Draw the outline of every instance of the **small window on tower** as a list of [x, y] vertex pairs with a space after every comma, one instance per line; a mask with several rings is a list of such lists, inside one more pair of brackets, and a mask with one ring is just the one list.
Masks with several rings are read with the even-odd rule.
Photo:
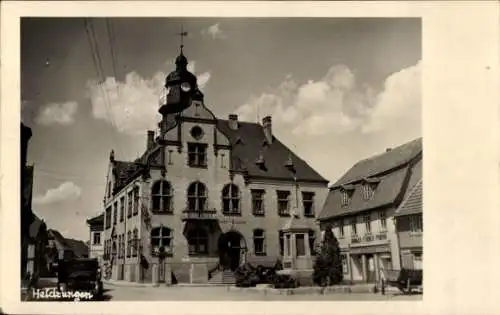
[[203, 137], [204, 133], [200, 126], [196, 126], [191, 129], [191, 135], [194, 139], [199, 140]]
[[205, 144], [192, 143], [188, 143], [188, 165], [192, 167], [207, 167], [206, 158], [207, 145]]

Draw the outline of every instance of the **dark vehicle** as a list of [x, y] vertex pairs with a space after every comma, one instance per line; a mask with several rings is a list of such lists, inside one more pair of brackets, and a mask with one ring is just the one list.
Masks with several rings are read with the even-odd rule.
[[413, 290], [417, 290], [421, 291], [422, 287], [423, 271], [419, 270], [405, 269], [404, 268], [400, 270], [387, 270], [386, 273], [385, 286], [392, 286], [398, 288], [402, 293], [407, 294], [411, 294]]
[[95, 298], [101, 298], [103, 291], [103, 284], [101, 278], [101, 271], [97, 259], [83, 258], [75, 258], [77, 259], [60, 260], [58, 264], [58, 288], [61, 292], [68, 291], [90, 292]]

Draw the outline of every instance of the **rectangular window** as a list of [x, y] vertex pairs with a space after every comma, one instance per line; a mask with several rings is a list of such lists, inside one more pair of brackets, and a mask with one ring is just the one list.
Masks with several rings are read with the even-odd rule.
[[206, 144], [192, 143], [188, 143], [188, 165], [192, 167], [206, 167], [207, 165], [206, 156], [207, 146]]
[[365, 232], [366, 234], [370, 234], [371, 232], [371, 219], [369, 214], [363, 216], [363, 220], [365, 225]]
[[299, 256], [304, 256], [305, 254], [305, 239], [304, 234], [297, 234], [295, 235], [296, 239], [296, 255]]
[[257, 189], [253, 189], [251, 190], [252, 200], [252, 211], [254, 215], [264, 215], [265, 212], [264, 207], [264, 195], [265, 191], [263, 190]]
[[118, 206], [118, 202], [115, 202], [113, 206], [113, 225], [116, 225], [117, 223], [117, 218]]
[[314, 216], [314, 201], [315, 193], [313, 192], [302, 192], [302, 196], [304, 211], [304, 216], [310, 216], [308, 217]]
[[353, 236], [357, 236], [357, 222], [356, 218], [352, 218], [351, 223], [351, 235]]
[[347, 259], [346, 255], [341, 255], [342, 267], [342, 269], [344, 274], [348, 274], [348, 268]]
[[109, 229], [111, 226], [111, 220], [112, 214], [111, 216], [112, 209], [110, 205], [106, 210], [105, 221], [106, 224], [105, 225], [106, 229]]
[[384, 211], [380, 211], [379, 214], [380, 230], [382, 231], [386, 231], [387, 229], [386, 212]]
[[286, 237], [286, 246], [287, 244], [286, 251], [286, 256], [290, 256], [291, 243], [291, 239], [289, 234], [287, 234]]
[[126, 242], [127, 246], [126, 247], [126, 256], [129, 257], [131, 256], [131, 233], [129, 230], [126, 235], [127, 235]]
[[220, 167], [222, 168], [226, 168], [225, 158], [225, 154], [221, 154], [220, 161], [221, 162]]
[[422, 232], [423, 230], [422, 214], [418, 214], [416, 215], [412, 215], [409, 217], [410, 229], [411, 232]]
[[265, 245], [265, 236], [264, 231], [259, 229], [254, 231], [254, 249], [255, 255], [264, 255], [266, 254]]
[[133, 203], [133, 191], [129, 191], [127, 195], [128, 204], [127, 211], [127, 216], [129, 219], [132, 215]]
[[339, 238], [343, 238], [344, 236], [344, 220], [340, 220], [339, 225]]
[[139, 188], [137, 187], [135, 187], [133, 191], [134, 198], [133, 210], [133, 215], [137, 215], [138, 214], [139, 204], [139, 197], [140, 199], [139, 192]]
[[125, 203], [125, 198], [124, 196], [120, 198], [120, 222], [123, 222], [124, 220]]
[[279, 231], [279, 247], [280, 255], [283, 256], [284, 254], [284, 233], [283, 231]]
[[282, 191], [278, 190], [277, 192], [278, 214], [284, 216], [290, 215], [289, 214], [289, 210], [290, 212], [289, 206], [289, 202], [290, 192], [288, 191]]
[[93, 232], [93, 240], [92, 244], [95, 245], [100, 245], [101, 243], [101, 233], [99, 232]]
[[366, 200], [370, 200], [372, 198], [373, 194], [373, 188], [371, 184], [369, 183], [367, 183], [362, 186], [363, 188], [363, 198]]
[[310, 230], [308, 233], [309, 240], [309, 244], [311, 255], [316, 255], [316, 236], [314, 231]]
[[341, 191], [341, 206], [344, 207], [348, 206], [349, 202], [349, 195], [348, 191]]
[[170, 149], [168, 152], [168, 164], [171, 165], [173, 164], [172, 158], [173, 152], [174, 151]]

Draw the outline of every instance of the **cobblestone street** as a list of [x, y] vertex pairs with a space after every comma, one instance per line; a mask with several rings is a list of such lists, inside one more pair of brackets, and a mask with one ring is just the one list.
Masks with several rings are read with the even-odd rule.
[[423, 295], [417, 295], [405, 296], [397, 294], [391, 294], [385, 295], [369, 293], [339, 293], [322, 295], [316, 294], [281, 295], [271, 294], [266, 295], [258, 293], [252, 293], [234, 292], [228, 291], [226, 287], [216, 286], [218, 287], [133, 287], [105, 285], [105, 298], [112, 301], [171, 301], [175, 300], [210, 301], [249, 301], [253, 300], [266, 301], [283, 301], [287, 300], [302, 301], [318, 300], [331, 301], [359, 301], [382, 300], [421, 300]]

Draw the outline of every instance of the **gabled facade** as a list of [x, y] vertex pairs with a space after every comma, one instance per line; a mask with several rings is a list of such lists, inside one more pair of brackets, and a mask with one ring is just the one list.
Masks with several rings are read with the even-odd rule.
[[89, 238], [88, 242], [89, 252], [89, 258], [97, 258], [100, 265], [102, 265], [104, 252], [104, 234], [103, 236], [104, 228], [104, 213], [102, 213], [97, 216], [87, 220], [87, 224], [89, 227]]
[[344, 265], [344, 280], [371, 282], [379, 280], [380, 272], [385, 269], [401, 269], [398, 239], [394, 217], [395, 212], [415, 184], [422, 178], [422, 140], [420, 138], [392, 149], [387, 149], [385, 153], [359, 161], [331, 187], [324, 206], [318, 219], [323, 230], [328, 225], [332, 226], [341, 248]]
[[328, 182], [273, 135], [271, 117], [264, 117], [262, 124], [239, 121], [237, 115], [229, 115], [227, 120], [217, 118], [204, 103], [204, 97], [196, 84], [196, 78], [186, 70], [187, 60], [182, 53], [176, 60], [177, 68], [166, 79], [166, 103], [162, 102], [159, 110], [163, 117], [156, 132], [147, 130], [147, 141], [144, 154], [134, 162], [118, 161], [111, 152], [107, 189], [104, 204], [104, 259], [111, 264], [112, 278], [133, 281], [150, 281], [154, 264], [171, 269], [177, 281], [189, 281], [190, 268], [201, 265], [202, 274], [217, 269], [233, 269], [245, 261], [257, 264], [272, 264], [282, 255], [284, 239], [279, 231], [290, 215], [292, 207], [297, 206], [302, 223], [310, 227], [310, 242], [314, 241], [319, 231], [315, 219], [326, 197]]
[[423, 245], [422, 241], [423, 233], [423, 207], [422, 209], [423, 185], [422, 180], [420, 180], [412, 189], [395, 213], [396, 227], [398, 235], [402, 268], [413, 269], [422, 269], [423, 255]]

